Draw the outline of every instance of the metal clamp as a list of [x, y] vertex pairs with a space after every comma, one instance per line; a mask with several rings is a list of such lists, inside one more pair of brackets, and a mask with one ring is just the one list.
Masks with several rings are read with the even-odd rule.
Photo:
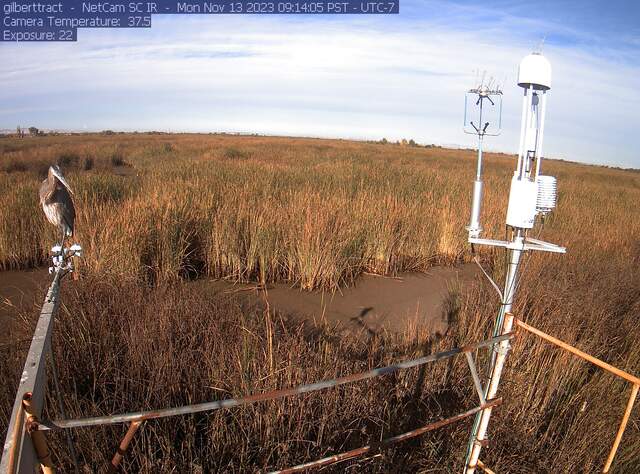
[[49, 267], [49, 273], [52, 274], [58, 271], [63, 270], [69, 272], [74, 272], [74, 266], [73, 257], [83, 257], [83, 252], [82, 247], [77, 243], [68, 248], [64, 248], [60, 245], [56, 245], [51, 248], [52, 257], [52, 266]]
[[494, 349], [495, 353], [504, 356], [506, 356], [508, 352], [511, 348], [511, 344], [507, 341], [504, 341], [496, 346]]

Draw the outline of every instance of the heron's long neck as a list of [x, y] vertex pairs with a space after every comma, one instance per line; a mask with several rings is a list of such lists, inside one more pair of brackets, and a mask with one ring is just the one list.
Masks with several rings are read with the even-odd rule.
[[55, 192], [58, 185], [56, 177], [53, 174], [49, 173], [47, 179], [47, 192], [45, 198], [48, 202], [52, 197]]

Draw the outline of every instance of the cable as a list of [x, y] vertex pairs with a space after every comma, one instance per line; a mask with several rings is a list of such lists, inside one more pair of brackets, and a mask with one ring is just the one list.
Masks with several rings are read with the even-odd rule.
[[503, 295], [500, 289], [493, 279], [492, 279], [482, 266], [477, 256], [474, 256], [473, 260], [477, 265], [485, 276], [489, 281], [498, 294], [502, 303], [503, 300]]

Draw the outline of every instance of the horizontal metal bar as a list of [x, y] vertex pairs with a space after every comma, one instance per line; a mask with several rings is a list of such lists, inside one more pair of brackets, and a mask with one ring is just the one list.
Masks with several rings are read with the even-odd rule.
[[527, 246], [532, 244], [536, 246], [539, 246], [541, 251], [542, 250], [557, 253], [566, 253], [566, 248], [555, 244], [540, 240], [529, 237], [525, 237], [525, 250]]
[[286, 474], [304, 471], [310, 469], [337, 463], [356, 457], [360, 456], [374, 449], [379, 449], [409, 439], [416, 437], [430, 431], [449, 425], [473, 415], [487, 408], [491, 408], [500, 405], [503, 399], [498, 398], [455, 416], [434, 422], [417, 429], [385, 439], [374, 445], [369, 445], [351, 450], [343, 453], [327, 457], [281, 470], [272, 472], [269, 474]]
[[529, 238], [528, 237], [523, 241], [519, 243], [515, 242], [509, 242], [500, 240], [469, 237], [468, 241], [473, 244], [495, 246], [515, 250], [531, 250], [544, 251], [556, 253], [566, 253], [566, 248], [550, 243], [535, 239]]
[[492, 246], [507, 247], [509, 244], [509, 242], [499, 240], [469, 237], [468, 240], [470, 243], [480, 245], [487, 245]]
[[37, 428], [41, 430], [63, 429], [141, 421], [166, 417], [184, 415], [221, 409], [226, 409], [262, 401], [272, 400], [295, 395], [312, 392], [376, 377], [440, 360], [449, 358], [461, 353], [472, 351], [482, 347], [490, 346], [513, 337], [513, 332], [465, 346], [380, 368], [369, 371], [291, 388], [266, 392], [235, 399], [228, 399], [157, 410], [144, 411], [115, 415], [69, 420], [43, 421]]
[[572, 346], [567, 343], [547, 334], [540, 330], [516, 318], [515, 321], [518, 326], [563, 349], [603, 369], [636, 385], [640, 385], [640, 378], [637, 377], [613, 366]]

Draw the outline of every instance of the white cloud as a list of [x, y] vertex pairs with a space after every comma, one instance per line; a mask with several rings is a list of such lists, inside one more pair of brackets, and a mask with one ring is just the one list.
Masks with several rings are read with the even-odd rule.
[[[16, 120], [37, 121], [39, 127], [76, 128], [85, 123], [91, 128], [197, 130], [217, 130], [361, 138], [413, 138], [420, 142], [473, 144], [472, 138], [462, 134], [463, 94], [473, 84], [475, 69], [486, 70], [501, 80], [506, 76], [503, 136], [487, 140], [488, 147], [512, 152], [517, 146], [520, 115], [520, 91], [515, 82], [518, 61], [531, 49], [531, 35], [515, 32], [509, 16], [478, 29], [400, 17], [334, 18], [228, 17], [156, 17], [151, 30], [81, 30], [77, 44], [29, 45], [7, 45], [0, 77], [0, 99], [11, 102], [11, 109], [33, 109], [36, 103], [48, 111], [0, 115], [0, 127], [14, 128]], [[554, 66], [554, 82], [549, 100], [545, 154], [573, 160], [640, 167], [632, 127], [640, 102], [636, 86], [640, 66], [627, 63], [615, 50], [590, 52], [575, 46], [546, 44], [544, 51]]]

